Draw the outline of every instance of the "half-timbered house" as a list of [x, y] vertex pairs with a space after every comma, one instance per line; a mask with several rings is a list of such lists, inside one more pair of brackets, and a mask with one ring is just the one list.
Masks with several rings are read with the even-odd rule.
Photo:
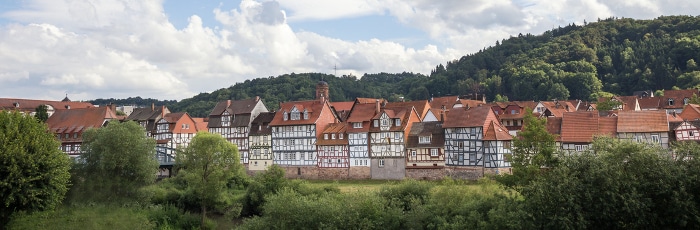
[[384, 108], [372, 118], [372, 123], [369, 129], [370, 144], [371, 174], [371, 178], [376, 179], [401, 179], [405, 177], [405, 140], [413, 123], [420, 122], [420, 117], [413, 106], [407, 107], [398, 107]]
[[664, 148], [669, 148], [669, 129], [668, 118], [666, 112], [662, 110], [658, 111], [618, 111], [617, 135], [618, 139], [651, 144], [659, 145]]
[[330, 124], [339, 122], [339, 120], [330, 107], [329, 103], [324, 100], [313, 100], [309, 101], [301, 101], [280, 103], [280, 109], [276, 114], [270, 124], [272, 131], [272, 144], [275, 164], [290, 166], [315, 166], [317, 163], [317, 155], [316, 142], [318, 137], [325, 128]]
[[156, 122], [156, 128], [153, 133], [153, 137], [156, 141], [156, 147], [158, 152], [170, 155], [175, 155], [175, 152], [178, 147], [187, 147], [194, 136], [198, 132], [194, 119], [191, 118], [187, 112], [179, 112], [177, 113], [170, 113], [166, 114]]
[[152, 138], [156, 131], [156, 122], [162, 118], [165, 114], [169, 114], [170, 112], [168, 108], [164, 106], [160, 106], [156, 107], [153, 103], [151, 107], [141, 108], [135, 108], [130, 115], [125, 118], [125, 121], [132, 121], [136, 122], [145, 129], [146, 135]]
[[249, 160], [248, 169], [252, 171], [258, 171], [265, 170], [273, 164], [272, 141], [272, 134], [270, 124], [275, 115], [275, 112], [262, 112], [252, 121], [249, 136], [249, 145], [250, 143], [249, 152]]
[[577, 112], [564, 113], [561, 122], [561, 135], [559, 139], [561, 148], [569, 152], [580, 152], [590, 148], [595, 137], [601, 136], [616, 137], [617, 117], [600, 117], [598, 111], [579, 111]]
[[684, 121], [682, 122], [673, 130], [675, 134], [675, 140], [678, 141], [695, 141], [700, 142], [700, 120], [695, 120], [691, 121]]
[[317, 154], [318, 160], [316, 165], [320, 168], [349, 168], [349, 159], [347, 129], [347, 123], [335, 123], [327, 126], [317, 141]]
[[504, 126], [501, 125], [491, 107], [477, 107], [466, 110], [458, 109], [454, 109], [449, 112], [443, 126], [445, 134], [445, 164], [449, 166], [459, 166], [491, 168], [501, 168], [510, 167], [510, 163], [506, 161], [506, 155], [510, 154], [511, 143], [512, 137]]
[[9, 111], [17, 111], [24, 114], [28, 114], [34, 116], [38, 107], [42, 105], [46, 106], [48, 116], [50, 117], [55, 111], [59, 110], [81, 108], [89, 108], [94, 107], [91, 103], [85, 102], [73, 102], [69, 100], [66, 96], [62, 101], [42, 100], [27, 99], [11, 98], [0, 98], [0, 111], [4, 110]]
[[230, 100], [219, 102], [209, 115], [208, 129], [210, 133], [216, 133], [221, 135], [230, 142], [237, 145], [242, 164], [249, 164], [249, 138], [248, 138], [251, 122], [262, 112], [269, 112], [261, 99], [257, 97], [249, 99], [243, 100]]
[[413, 124], [409, 132], [406, 143], [406, 171], [407, 177], [418, 179], [438, 179], [444, 176], [444, 166], [445, 162], [444, 153], [444, 133], [441, 122], [432, 121], [434, 122], [417, 122]]
[[78, 157], [81, 153], [81, 146], [83, 142], [83, 134], [87, 129], [104, 127], [109, 122], [116, 119], [117, 117], [112, 107], [92, 107], [88, 108], [81, 108], [57, 110], [54, 113], [46, 122], [49, 129], [61, 143], [61, 150], [73, 158]]

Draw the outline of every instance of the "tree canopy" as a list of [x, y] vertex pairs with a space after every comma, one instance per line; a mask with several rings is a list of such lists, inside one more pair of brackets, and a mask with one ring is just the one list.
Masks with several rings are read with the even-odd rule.
[[48, 127], [33, 117], [16, 112], [10, 112], [0, 111], [0, 228], [2, 228], [12, 213], [19, 211], [35, 211], [52, 209], [61, 203], [68, 189], [70, 177], [69, 171], [70, 165], [69, 157], [59, 149], [60, 144], [51, 133], [47, 132]]

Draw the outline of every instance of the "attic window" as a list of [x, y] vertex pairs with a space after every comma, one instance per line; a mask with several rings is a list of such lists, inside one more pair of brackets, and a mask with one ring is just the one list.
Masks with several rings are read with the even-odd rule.
[[422, 144], [429, 144], [431, 141], [431, 136], [420, 136], [419, 139], [419, 143]]
[[685, 104], [686, 106], [689, 102], [689, 97], [688, 99], [687, 97], [683, 99], [684, 106]]
[[326, 139], [328, 139], [328, 134], [324, 134], [324, 139], [328, 140]]
[[373, 122], [374, 127], [378, 127], [379, 125], [378, 120], [375, 119]]
[[399, 119], [395, 119], [395, 126], [401, 126], [401, 120]]
[[290, 119], [293, 120], [299, 120], [300, 118], [300, 113], [297, 111], [293, 111], [292, 110]]
[[362, 123], [360, 122], [353, 122], [353, 128], [362, 128]]
[[334, 133], [332, 134], [331, 135], [331, 139], [335, 140], [336, 138], [336, 134]]
[[288, 120], [288, 113], [285, 111], [283, 114], [283, 120], [286, 121]]
[[74, 133], [73, 136], [74, 139], [77, 139], [78, 137], [78, 133]]
[[673, 106], [674, 104], [674, 99], [673, 98], [669, 98], [668, 100], [668, 104], [669, 106]]
[[343, 133], [339, 133], [339, 139], [343, 139], [344, 137]]
[[304, 110], [303, 114], [303, 118], [304, 120], [308, 120], [309, 119], [309, 115], [308, 111]]

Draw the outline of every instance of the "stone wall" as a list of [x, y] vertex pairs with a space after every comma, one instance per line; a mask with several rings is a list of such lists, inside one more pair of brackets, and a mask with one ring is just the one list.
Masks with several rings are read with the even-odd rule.
[[371, 168], [369, 167], [363, 167], [359, 166], [357, 167], [350, 167], [349, 170], [349, 179], [370, 179], [371, 177]]
[[406, 170], [406, 178], [410, 178], [418, 180], [437, 180], [441, 179], [447, 175], [445, 169], [441, 167], [429, 168], [411, 168], [407, 167]]

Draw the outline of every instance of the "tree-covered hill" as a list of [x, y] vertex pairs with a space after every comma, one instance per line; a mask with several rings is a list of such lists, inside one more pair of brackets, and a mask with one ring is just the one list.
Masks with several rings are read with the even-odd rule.
[[653, 20], [642, 20], [610, 18], [582, 25], [573, 24], [548, 31], [540, 35], [525, 34], [498, 41], [492, 46], [449, 62], [437, 65], [429, 76], [412, 73], [387, 73], [365, 74], [361, 77], [351, 76], [338, 77], [321, 73], [285, 74], [281, 76], [253, 79], [208, 93], [203, 93], [176, 103], [161, 103], [169, 106], [172, 111], [186, 111], [194, 116], [205, 117], [218, 101], [229, 99], [237, 100], [260, 96], [270, 109], [276, 109], [280, 102], [313, 99], [316, 82], [323, 80], [329, 83], [331, 101], [347, 101], [359, 97], [379, 97], [395, 101], [402, 96], [409, 100], [427, 99], [432, 96], [461, 95], [472, 93], [486, 94], [488, 100], [503, 96], [513, 100], [531, 100], [572, 99], [592, 100], [605, 92], [620, 95], [631, 95], [633, 91], [700, 87], [700, 68], [696, 62], [700, 60], [700, 16], [663, 16]]

